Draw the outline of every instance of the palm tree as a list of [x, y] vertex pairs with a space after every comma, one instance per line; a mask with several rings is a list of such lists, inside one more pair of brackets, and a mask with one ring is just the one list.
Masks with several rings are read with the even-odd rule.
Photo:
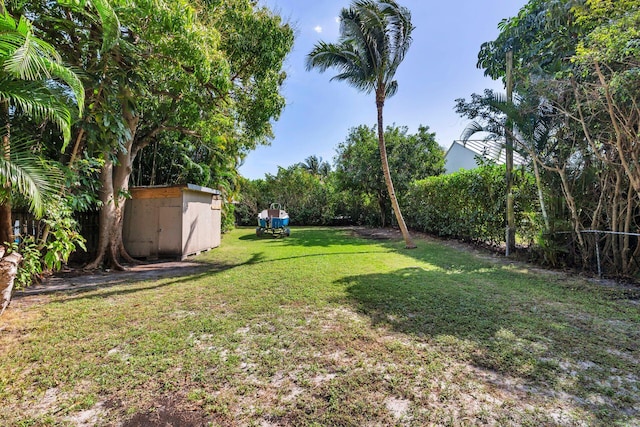
[[11, 145], [11, 119], [18, 110], [37, 121], [51, 120], [62, 132], [65, 146], [70, 141], [72, 115], [65, 98], [55, 93], [61, 82], [75, 97], [80, 114], [84, 103], [84, 88], [76, 74], [61, 63], [60, 57], [53, 47], [34, 35], [30, 21], [22, 16], [17, 23], [5, 8], [4, 1], [0, 0], [0, 109], [2, 124], [2, 144], [0, 148], [0, 244], [12, 240], [12, 232], [10, 195], [12, 190], [16, 190], [29, 200], [31, 210], [38, 215], [43, 213], [43, 193], [52, 188], [48, 179], [51, 175], [39, 166], [37, 159], [29, 155], [28, 150], [20, 150], [21, 146]]
[[[539, 155], [552, 137], [553, 131], [549, 116], [538, 98], [528, 99], [517, 96], [515, 102], [510, 100], [504, 95], [487, 92], [481, 100], [486, 106], [503, 115], [505, 120], [495, 120], [485, 125], [474, 121], [465, 127], [460, 139], [465, 142], [470, 140], [475, 135], [484, 133], [484, 141], [501, 140], [508, 136], [515, 142], [514, 150], [523, 156], [530, 156], [533, 168], [541, 214], [544, 219], [545, 233], [551, 232], [549, 218], [545, 203], [539, 165], [546, 166]], [[506, 119], [512, 123], [512, 127], [506, 126]]]
[[411, 16], [408, 9], [400, 6], [393, 0], [357, 0], [352, 3], [351, 7], [343, 9], [340, 16], [341, 21], [340, 36], [337, 43], [333, 44], [323, 42], [317, 43], [307, 57], [307, 69], [316, 68], [323, 72], [330, 68], [335, 68], [340, 72], [331, 79], [345, 81], [356, 88], [367, 93], [374, 92], [377, 110], [377, 128], [380, 154], [385, 181], [395, 215], [405, 240], [406, 248], [415, 248], [403, 218], [394, 189], [389, 168], [384, 137], [383, 112], [385, 100], [397, 92], [398, 84], [394, 77], [396, 71], [403, 59], [412, 41], [411, 34], [414, 28], [411, 22]]
[[326, 178], [330, 172], [331, 168], [328, 162], [324, 161], [321, 156], [310, 155], [312, 156], [307, 157], [304, 162], [300, 163], [299, 162], [299, 166], [312, 175], [318, 177]]
[[20, 113], [38, 121], [51, 121], [62, 133], [65, 147], [69, 142], [71, 135], [72, 114], [66, 99], [73, 93], [80, 115], [84, 105], [84, 87], [76, 74], [62, 64], [61, 58], [52, 46], [34, 35], [31, 22], [23, 16], [17, 22], [6, 10], [4, 0], [0, 0], [0, 122], [2, 124], [0, 154], [0, 316], [9, 304], [18, 265], [23, 257], [15, 251], [5, 257], [5, 244], [13, 241], [13, 226], [11, 218], [11, 193], [15, 190], [28, 200], [30, 210], [40, 217], [44, 212], [44, 195], [54, 192], [54, 180], [59, 174], [47, 170], [39, 158], [31, 153], [28, 146], [22, 143], [16, 144], [11, 135], [11, 119]]

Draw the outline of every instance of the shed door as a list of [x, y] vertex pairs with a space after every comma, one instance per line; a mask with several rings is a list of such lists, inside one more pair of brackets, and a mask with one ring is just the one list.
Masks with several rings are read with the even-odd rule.
[[159, 207], [158, 230], [158, 254], [163, 255], [182, 256], [182, 246], [181, 236], [182, 232], [181, 215], [182, 213], [180, 207]]

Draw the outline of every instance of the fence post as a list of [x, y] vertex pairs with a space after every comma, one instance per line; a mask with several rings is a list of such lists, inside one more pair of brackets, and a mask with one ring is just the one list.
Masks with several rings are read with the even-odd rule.
[[596, 232], [594, 233], [595, 237], [595, 246], [597, 263], [598, 277], [600, 279], [602, 278], [601, 261], [599, 247], [599, 234], [600, 233]]

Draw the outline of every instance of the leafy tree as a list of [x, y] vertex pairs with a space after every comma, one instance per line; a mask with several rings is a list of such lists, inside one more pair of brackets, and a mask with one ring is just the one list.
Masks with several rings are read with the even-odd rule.
[[[352, 129], [344, 142], [338, 145], [336, 159], [336, 181], [339, 189], [351, 193], [353, 198], [366, 204], [368, 199], [376, 200], [380, 222], [383, 227], [388, 224], [388, 215], [391, 211], [391, 204], [379, 158], [379, 147], [375, 128], [362, 125]], [[395, 185], [399, 190], [400, 194], [404, 194], [412, 181], [444, 173], [444, 153], [435, 140], [435, 134], [429, 132], [427, 126], [420, 126], [416, 134], [408, 134], [408, 127], [388, 126], [384, 133], [390, 168], [397, 170]]]
[[266, 174], [264, 181], [264, 187], [258, 211], [268, 207], [270, 203], [275, 202], [279, 203], [286, 209], [290, 216], [292, 225], [322, 225], [328, 222], [326, 217], [331, 215], [326, 187], [319, 177], [310, 173], [298, 164], [285, 168], [279, 167], [276, 175]]
[[235, 179], [232, 172], [245, 152], [266, 141], [270, 134], [270, 120], [277, 117], [284, 103], [278, 90], [285, 76], [281, 71], [282, 62], [293, 41], [291, 29], [275, 16], [248, 0], [227, 0], [219, 2], [189, 2], [185, 0], [152, 0], [118, 1], [109, 2], [117, 18], [119, 38], [105, 46], [104, 39], [111, 33], [105, 20], [97, 23], [89, 2], [70, 2], [63, 6], [49, 2], [28, 4], [30, 13], [37, 18], [39, 30], [57, 38], [68, 61], [84, 69], [88, 80], [87, 115], [77, 127], [71, 161], [82, 151], [105, 162], [99, 177], [101, 182], [100, 235], [98, 254], [88, 268], [99, 267], [103, 262], [121, 269], [120, 257], [132, 262], [122, 244], [122, 223], [129, 182], [138, 154], [151, 144], [157, 148], [165, 138], [181, 141], [183, 147], [205, 146], [213, 155], [205, 157], [217, 167], [190, 162], [203, 170], [210, 169], [197, 184], [231, 188]]
[[378, 208], [374, 211], [379, 220], [375, 222], [383, 226], [388, 225], [387, 218], [389, 204], [380, 159], [379, 146], [375, 128], [362, 125], [351, 129], [344, 142], [340, 143], [336, 149], [335, 161], [337, 189], [348, 194], [351, 201], [350, 206], [346, 207], [348, 211], [340, 213], [343, 215], [347, 214], [360, 223], [370, 223], [367, 212], [371, 210], [371, 203]]
[[319, 42], [307, 56], [307, 69], [316, 68], [323, 72], [330, 68], [335, 68], [340, 71], [333, 79], [346, 81], [354, 87], [367, 93], [374, 92], [377, 107], [378, 141], [383, 173], [389, 196], [407, 248], [415, 248], [401, 213], [390, 172], [384, 136], [383, 111], [385, 100], [397, 93], [398, 83], [394, 79], [396, 71], [403, 59], [412, 41], [411, 34], [414, 28], [411, 22], [411, 16], [408, 9], [400, 6], [393, 0], [357, 0], [348, 8], [343, 9], [340, 16], [341, 24], [339, 41], [334, 44]]
[[515, 60], [517, 102], [512, 104], [496, 102], [496, 97], [473, 95], [471, 102], [459, 102], [459, 110], [472, 119], [480, 119], [479, 128], [503, 126], [505, 118], [517, 124], [521, 145], [532, 157], [534, 166], [539, 166], [553, 207], [555, 199], [561, 200], [566, 209], [551, 209], [551, 224], [562, 222], [565, 211], [573, 234], [567, 245], [575, 247], [577, 261], [587, 268], [594, 264], [591, 259], [597, 245], [603, 248], [602, 259], [614, 271], [632, 275], [638, 268], [633, 258], [640, 254], [640, 245], [627, 235], [608, 234], [602, 239], [586, 239], [584, 230], [602, 229], [616, 233], [633, 231], [640, 220], [637, 215], [639, 201], [635, 195], [640, 189], [640, 176], [636, 166], [640, 158], [637, 145], [637, 130], [640, 126], [640, 114], [637, 108], [640, 88], [637, 70], [640, 63], [639, 45], [640, 3], [636, 0], [609, 1], [605, 0], [570, 1], [548, 0], [530, 0], [517, 16], [500, 23], [501, 32], [496, 40], [482, 44], [478, 65], [494, 78], [503, 77], [505, 52], [512, 49]]

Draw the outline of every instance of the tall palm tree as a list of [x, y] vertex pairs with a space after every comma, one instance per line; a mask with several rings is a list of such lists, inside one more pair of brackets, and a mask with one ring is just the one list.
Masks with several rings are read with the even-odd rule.
[[406, 248], [416, 248], [409, 234], [398, 203], [390, 173], [384, 137], [383, 111], [386, 98], [393, 96], [397, 92], [398, 84], [394, 78], [396, 70], [404, 58], [412, 41], [411, 36], [413, 29], [410, 12], [407, 8], [399, 6], [394, 0], [355, 0], [349, 8], [343, 9], [340, 16], [341, 22], [339, 41], [334, 44], [319, 42], [307, 56], [307, 69], [316, 68], [323, 72], [330, 68], [335, 68], [340, 72], [331, 79], [347, 82], [356, 88], [367, 93], [374, 92], [377, 110], [377, 128], [380, 154], [385, 181], [395, 215], [405, 240]]

